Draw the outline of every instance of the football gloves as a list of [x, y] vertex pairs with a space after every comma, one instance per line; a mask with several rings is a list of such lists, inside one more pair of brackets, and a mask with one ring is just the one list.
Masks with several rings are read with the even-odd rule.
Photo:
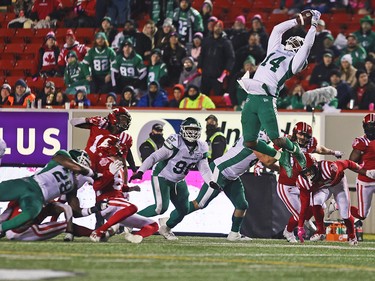
[[311, 24], [313, 26], [317, 27], [318, 23], [318, 22], [320, 19], [321, 13], [319, 11], [315, 10], [311, 10], [312, 15]]
[[298, 227], [298, 234], [297, 232], [300, 242], [303, 243], [303, 241], [304, 243], [305, 233], [304, 227]]
[[129, 182], [133, 181], [133, 180], [137, 179], [141, 180], [143, 176], [143, 172], [141, 171], [139, 171], [137, 172], [130, 177]]

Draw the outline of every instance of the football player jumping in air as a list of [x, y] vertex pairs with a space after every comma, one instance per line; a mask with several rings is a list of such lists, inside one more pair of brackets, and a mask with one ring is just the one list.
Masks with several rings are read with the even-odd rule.
[[64, 150], [59, 150], [47, 164], [44, 168], [32, 176], [23, 178], [4, 181], [0, 183], [0, 201], [17, 201], [23, 212], [18, 215], [0, 224], [0, 235], [4, 235], [6, 231], [14, 229], [23, 225], [27, 222], [36, 218], [42, 209], [43, 205], [58, 197], [62, 194], [66, 194], [80, 188], [87, 182], [93, 182], [92, 178], [96, 178], [97, 174], [90, 168], [90, 160], [88, 154], [82, 150], [70, 150], [69, 153]]
[[309, 31], [304, 39], [298, 36], [291, 37], [287, 40], [285, 45], [282, 45], [282, 37], [285, 32], [298, 24], [297, 19], [291, 19], [276, 25], [273, 29], [269, 39], [266, 58], [258, 67], [253, 78], [249, 78], [248, 73], [238, 81], [241, 86], [249, 95], [242, 111], [241, 120], [245, 146], [279, 160], [281, 166], [284, 166], [288, 176], [292, 177], [292, 167], [288, 155], [281, 153], [262, 142], [257, 142], [257, 138], [260, 128], [263, 127], [274, 144], [295, 156], [301, 167], [305, 167], [306, 160], [297, 143], [281, 136], [277, 118], [276, 100], [286, 80], [306, 67], [307, 63], [307, 58], [315, 39], [316, 28], [321, 13], [315, 10], [311, 10], [312, 17]]
[[120, 139], [111, 135], [102, 137], [97, 144], [96, 153], [99, 157], [94, 157], [95, 161], [92, 164], [94, 170], [104, 175], [94, 182], [93, 186], [96, 193], [96, 201], [100, 202], [104, 200], [108, 201], [108, 207], [101, 212], [102, 217], [108, 221], [91, 233], [90, 239], [95, 242], [99, 242], [106, 238], [107, 231], [110, 227], [114, 226], [118, 223], [122, 226], [141, 229], [133, 234], [126, 232], [125, 239], [133, 243], [140, 243], [144, 238], [149, 236], [158, 231], [158, 224], [152, 220], [137, 214], [137, 207], [133, 204], [127, 201], [123, 193], [135, 190], [139, 190], [139, 186], [129, 187], [124, 179], [124, 168], [122, 160], [123, 158], [122, 153], [128, 149], [121, 143]]
[[[248, 208], [248, 203], [245, 197], [244, 187], [239, 177], [258, 161], [259, 152], [254, 152], [250, 149], [243, 146], [243, 139], [241, 136], [237, 143], [222, 156], [210, 163], [210, 168], [214, 176], [214, 181], [220, 185], [225, 194], [231, 201], [235, 208], [232, 218], [232, 226], [231, 231], [226, 238], [230, 241], [247, 240], [251, 240], [251, 238], [241, 235], [240, 230], [242, 222]], [[196, 199], [189, 203], [189, 214], [193, 212], [206, 207], [222, 190], [213, 189], [204, 183]], [[159, 233], [164, 236], [167, 240], [174, 240], [175, 236], [171, 234], [171, 228], [175, 227], [183, 218], [177, 210], [173, 210], [171, 214], [169, 220], [161, 219], [163, 223], [160, 228]], [[272, 165], [276, 160], [268, 156], [263, 160], [267, 166]], [[257, 141], [268, 141], [260, 138]], [[267, 137], [264, 133], [261, 135]], [[273, 168], [277, 170], [277, 167]]]
[[[301, 242], [304, 242], [304, 236], [305, 232], [303, 227], [311, 201], [314, 209], [316, 205], [322, 206], [327, 199], [333, 194], [334, 197], [339, 207], [340, 214], [347, 228], [349, 241], [349, 245], [356, 245], [358, 244], [354, 228], [354, 219], [350, 212], [350, 206], [349, 193], [347, 181], [344, 171], [349, 169], [359, 174], [375, 179], [375, 170], [366, 170], [354, 162], [349, 160], [327, 161], [323, 160], [318, 162], [310, 155], [306, 153], [307, 164], [298, 177], [297, 184], [300, 190], [301, 209], [298, 224], [298, 235]], [[324, 215], [322, 213], [320, 217], [316, 217], [317, 233], [324, 237], [325, 235], [325, 229], [323, 219]], [[321, 237], [319, 240], [325, 239]]]
[[[364, 169], [375, 169], [375, 113], [370, 113], [365, 116], [363, 120], [363, 127], [365, 135], [356, 138], [352, 144], [353, 149], [350, 155], [349, 159], [357, 163], [362, 164]], [[375, 191], [375, 180], [366, 176], [366, 175], [359, 174], [356, 181], [357, 198], [358, 202], [358, 207], [351, 206], [351, 212], [353, 216], [359, 219], [364, 220], [369, 214], [371, 207], [372, 198]]]
[[[206, 142], [200, 140], [202, 127], [196, 119], [189, 117], [182, 122], [180, 132], [169, 136], [162, 147], [150, 155], [143, 163], [136, 173], [129, 180], [142, 179], [143, 173], [152, 167], [152, 177], [151, 181], [155, 199], [155, 204], [149, 206], [139, 212], [140, 215], [150, 217], [162, 214], [168, 209], [169, 201], [173, 203], [178, 213], [178, 218], [176, 222], [180, 222], [189, 210], [189, 202], [188, 200], [189, 194], [185, 178], [191, 168], [197, 167], [207, 185], [214, 189], [220, 189], [220, 187], [215, 181], [207, 161], [208, 146]], [[170, 236], [175, 236], [171, 231]]]

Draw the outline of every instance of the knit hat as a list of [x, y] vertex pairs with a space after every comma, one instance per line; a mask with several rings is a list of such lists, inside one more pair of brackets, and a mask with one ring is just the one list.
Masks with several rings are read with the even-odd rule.
[[215, 22], [219, 19], [217, 17], [213, 16], [211, 16], [208, 20], [208, 22]]
[[172, 26], [172, 19], [170, 18], [165, 18], [165, 19], [163, 23], [163, 27], [166, 26]]
[[9, 84], [5, 83], [4, 83], [1, 88], [2, 89], [6, 89], [10, 92], [8, 93], [11, 93], [11, 86]]
[[262, 22], [262, 16], [260, 14], [256, 14], [252, 17], [251, 21], [256, 20], [260, 20], [258, 21]]
[[158, 54], [161, 58], [162, 53], [160, 49], [159, 48], [155, 48], [151, 50], [151, 55], [156, 54]]
[[108, 21], [111, 25], [112, 21], [111, 17], [107, 16], [105, 16], [102, 20], [101, 22], [106, 21]]
[[102, 38], [103, 40], [107, 40], [107, 37], [105, 33], [103, 32], [98, 32], [97, 34], [96, 32], [95, 39]]
[[129, 46], [133, 47], [134, 46], [133, 41], [129, 38], [125, 39], [121, 44], [121, 48], [123, 48], [125, 46]]
[[190, 56], [189, 56], [187, 57], [186, 57], [182, 59], [182, 63], [183, 63], [187, 60], [190, 60], [193, 65], [194, 63], [194, 58]]
[[214, 115], [212, 114], [210, 115], [204, 120], [207, 121], [210, 119], [214, 120], [217, 124], [218, 122], [218, 118]]
[[110, 96], [112, 96], [116, 101], [117, 97], [116, 93], [112, 92], [110, 92], [107, 94], [107, 97]]
[[328, 56], [332, 58], [333, 56], [333, 51], [329, 49], [325, 49], [324, 54], [323, 52], [323, 56]]
[[238, 16], [237, 16], [235, 20], [236, 21], [241, 22], [239, 23], [245, 24], [246, 21], [244, 16], [242, 15]]
[[66, 59], [70, 58], [71, 57], [76, 57], [74, 58], [78, 59], [78, 57], [75, 51], [73, 50], [69, 51], [69, 52], [66, 57]]
[[55, 85], [53, 81], [47, 81], [45, 85], [46, 88], [50, 88], [54, 90], [55, 89]]
[[203, 38], [203, 34], [201, 32], [197, 32], [193, 35], [193, 39], [198, 38], [202, 40]]
[[25, 87], [23, 88], [27, 88], [27, 84], [26, 83], [23, 79], [20, 79], [16, 81], [15, 86], [15, 87], [20, 86]]
[[159, 131], [157, 132], [162, 132], [163, 130], [163, 125], [159, 123], [155, 123], [152, 127], [152, 130]]
[[218, 24], [222, 24], [221, 25], [224, 29], [224, 24], [222, 20], [216, 20], [218, 21], [214, 22], [214, 26]]
[[368, 15], [364, 16], [364, 17], [360, 19], [360, 24], [365, 23], [363, 22], [367, 22], [371, 24], [372, 26], [374, 23], [374, 19], [370, 17], [372, 16], [369, 15]]
[[353, 33], [349, 33], [346, 37], [347, 40], [349, 37], [351, 37], [357, 40], [357, 36]]
[[183, 94], [185, 91], [185, 89], [183, 85], [181, 84], [175, 84], [173, 88], [173, 90], [177, 89]]
[[70, 36], [74, 38], [72, 39], [75, 39], [75, 37], [74, 33], [72, 29], [68, 29], [66, 33], [66, 37]]
[[255, 60], [253, 56], [249, 55], [245, 60], [243, 64], [243, 65], [248, 64], [248, 63], [254, 65], [255, 67], [256, 63]]
[[352, 63], [352, 56], [349, 54], [344, 55], [341, 59], [341, 62], [346, 61], [350, 63], [351, 65]]
[[213, 7], [213, 5], [211, 0], [205, 0], [202, 5], [203, 8], [203, 5], [206, 5], [210, 7], [212, 13]]
[[330, 41], [334, 41], [334, 38], [331, 33], [327, 33], [325, 36], [325, 40], [326, 38], [332, 40]]
[[55, 40], [56, 40], [56, 37], [54, 32], [53, 31], [49, 31], [51, 32], [48, 32], [45, 38], [45, 42], [46, 41], [51, 38]]
[[359, 69], [358, 71], [357, 69], [355, 76], [358, 81], [360, 75], [362, 74], [366, 74], [366, 71], [365, 71], [361, 69]]

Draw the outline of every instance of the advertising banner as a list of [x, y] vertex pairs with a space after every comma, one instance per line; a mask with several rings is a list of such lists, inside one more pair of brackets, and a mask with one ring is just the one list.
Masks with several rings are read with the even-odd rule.
[[0, 111], [0, 137], [4, 139], [8, 147], [2, 161], [2, 165], [14, 165], [19, 166], [23, 165], [30, 166], [44, 166], [51, 158], [54, 153], [60, 149], [67, 149], [68, 139], [68, 128], [69, 112], [60, 112], [42, 111], [38, 112], [18, 111]]

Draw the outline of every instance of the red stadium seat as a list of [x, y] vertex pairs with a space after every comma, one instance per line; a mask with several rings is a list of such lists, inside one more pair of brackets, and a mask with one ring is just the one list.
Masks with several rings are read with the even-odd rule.
[[26, 77], [20, 76], [8, 76], [5, 78], [5, 82], [9, 84], [11, 87], [15, 87], [14, 86], [17, 80], [18, 81], [19, 79], [23, 79]]
[[15, 35], [18, 38], [22, 38], [25, 43], [29, 43], [34, 36], [35, 34], [35, 30], [33, 29], [20, 28], [16, 30]]
[[33, 81], [33, 79], [29, 77], [26, 82], [27, 82], [27, 84], [32, 91], [34, 93], [40, 91], [42, 91], [44, 87], [44, 79], [43, 79], [39, 77], [37, 80]]
[[91, 94], [88, 94], [87, 97], [90, 101], [92, 106], [100, 105], [99, 104], [100, 98], [100, 94], [96, 94], [95, 93]]
[[7, 44], [10, 43], [11, 43], [15, 33], [15, 29], [2, 28], [1, 31], [1, 35], [3, 42]]
[[14, 66], [14, 70], [12, 71], [12, 75], [18, 75], [28, 77], [34, 75], [37, 71], [36, 66], [36, 62], [35, 64], [34, 60], [17, 60]]
[[273, 26], [278, 24], [279, 23], [280, 23], [289, 19], [289, 16], [285, 14], [273, 14], [271, 13], [268, 20], [269, 24], [273, 25]]
[[4, 48], [3, 55], [7, 56], [8, 58], [12, 58], [19, 59], [20, 55], [19, 54], [23, 53], [24, 49], [24, 44], [6, 44]]
[[0, 76], [8, 76], [10, 75], [14, 65], [15, 61], [11, 59], [1, 59], [0, 62]]
[[351, 21], [351, 14], [343, 13], [333, 13], [331, 17], [331, 23], [335, 24], [350, 23]]
[[87, 44], [85, 43], [93, 42], [94, 38], [94, 36], [95, 28], [77, 28], [74, 33], [77, 39], [80, 43], [82, 43]]
[[24, 51], [20, 56], [21, 59], [33, 59], [37, 58], [41, 44], [29, 44], [25, 45]]
[[66, 87], [64, 81], [64, 79], [60, 77], [49, 77], [48, 76], [47, 81], [53, 81], [55, 85], [55, 88], [58, 89], [65, 89]]

